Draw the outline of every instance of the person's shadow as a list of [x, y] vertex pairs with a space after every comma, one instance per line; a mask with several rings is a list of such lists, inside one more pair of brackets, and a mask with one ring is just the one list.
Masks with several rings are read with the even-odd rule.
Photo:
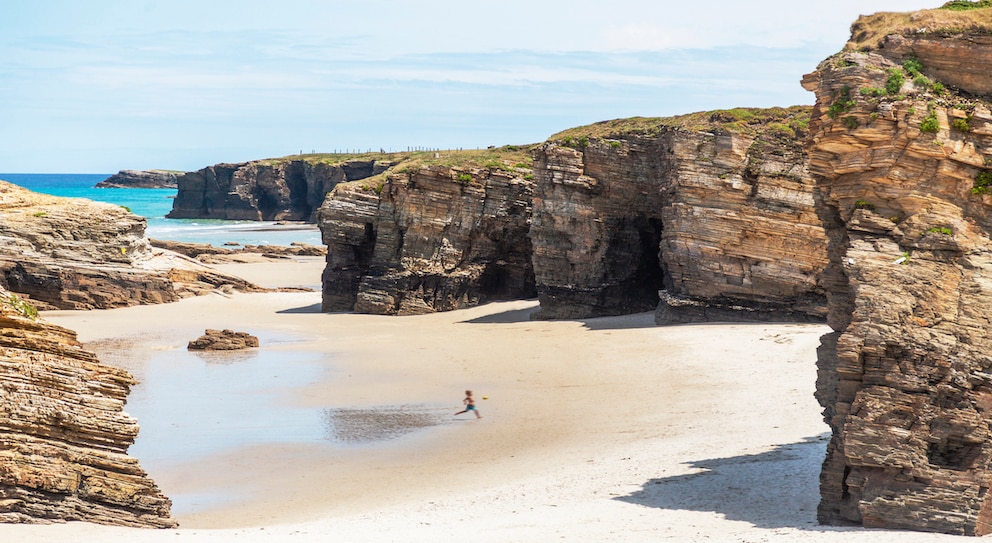
[[695, 473], [652, 479], [643, 484], [642, 489], [626, 496], [620, 496], [613, 499], [648, 507], [718, 513], [730, 520], [744, 521], [761, 528], [794, 528], [808, 530], [835, 530], [817, 525], [816, 511], [819, 500], [818, 478], [830, 433], [826, 433], [797, 443], [781, 445], [770, 451], [751, 455], [695, 461], [687, 465], [702, 471]]

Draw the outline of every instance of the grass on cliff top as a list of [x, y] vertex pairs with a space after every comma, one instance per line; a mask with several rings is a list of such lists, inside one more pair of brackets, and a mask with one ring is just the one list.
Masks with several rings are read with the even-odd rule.
[[274, 165], [299, 160], [312, 164], [321, 163], [331, 165], [339, 165], [352, 160], [379, 161], [394, 162], [394, 169], [411, 169], [423, 166], [439, 166], [469, 168], [511, 169], [516, 166], [531, 168], [533, 163], [532, 152], [534, 145], [509, 145], [488, 149], [421, 151], [386, 153], [378, 152], [351, 154], [353, 153], [325, 153], [294, 155], [257, 161], [267, 165]]
[[956, 0], [944, 4], [941, 8], [911, 12], [882, 12], [871, 15], [861, 16], [851, 27], [851, 38], [844, 49], [850, 51], [870, 51], [878, 48], [886, 36], [894, 34], [929, 34], [938, 35], [968, 33], [983, 34], [992, 33], [992, 0], [982, 0], [971, 2], [964, 0]]
[[743, 133], [754, 135], [767, 132], [780, 133], [784, 136], [794, 137], [807, 131], [812, 106], [793, 106], [786, 108], [740, 108], [700, 112], [670, 117], [637, 117], [604, 121], [585, 126], [573, 128], [552, 135], [548, 140], [555, 141], [573, 141], [591, 138], [606, 139], [638, 134], [647, 135], [655, 135], [667, 130], [674, 129], [697, 132], [710, 132], [721, 131]]

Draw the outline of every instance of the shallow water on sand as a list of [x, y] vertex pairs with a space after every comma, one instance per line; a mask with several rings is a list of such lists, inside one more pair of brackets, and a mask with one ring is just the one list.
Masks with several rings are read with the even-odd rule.
[[[336, 378], [332, 354], [260, 348], [229, 352], [200, 352], [177, 348], [136, 348], [135, 343], [124, 338], [90, 343], [86, 347], [96, 352], [103, 362], [128, 369], [139, 382], [132, 389], [126, 407], [128, 413], [138, 419], [141, 427], [138, 438], [128, 451], [154, 479], [157, 472], [174, 471], [212, 461], [229, 452], [255, 446], [298, 444], [326, 446], [330, 455], [335, 450], [374, 446], [430, 428], [452, 423], [450, 405], [395, 405], [360, 408], [336, 405], [330, 397], [326, 406], [303, 406], [295, 401], [295, 392], [301, 387]], [[183, 515], [237, 500], [236, 489], [220, 489], [213, 491], [170, 492], [174, 514]], [[263, 344], [279, 344], [276, 338], [260, 338]]]

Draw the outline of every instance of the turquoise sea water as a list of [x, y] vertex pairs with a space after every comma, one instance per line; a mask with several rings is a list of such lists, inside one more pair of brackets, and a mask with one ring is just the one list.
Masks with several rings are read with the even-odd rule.
[[107, 178], [111, 174], [32, 174], [0, 173], [0, 179], [13, 183], [36, 192], [58, 196], [83, 198], [125, 206], [134, 213], [146, 218], [148, 222], [147, 234], [149, 238], [211, 244], [220, 246], [227, 242], [266, 245], [288, 245], [293, 242], [301, 242], [317, 246], [322, 244], [319, 230], [314, 225], [303, 228], [278, 225], [272, 222], [210, 220], [194, 219], [166, 219], [165, 215], [172, 209], [172, 203], [177, 191], [172, 189], [95, 188], [95, 184]]

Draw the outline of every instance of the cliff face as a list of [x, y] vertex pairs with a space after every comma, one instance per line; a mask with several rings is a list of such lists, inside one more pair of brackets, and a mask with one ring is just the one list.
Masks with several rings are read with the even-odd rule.
[[220, 164], [184, 174], [178, 178], [178, 193], [168, 218], [197, 218], [243, 220], [289, 220], [315, 222], [317, 210], [323, 202], [326, 194], [339, 183], [366, 178], [385, 171], [392, 163], [369, 160], [353, 160], [335, 164], [302, 160], [258, 161], [236, 164]]
[[798, 108], [791, 110], [732, 110], [671, 119], [651, 134], [625, 134], [619, 126], [589, 127], [602, 135], [576, 140], [570, 135], [541, 147], [534, 162], [537, 180], [532, 231], [535, 274], [543, 318], [580, 318], [656, 309], [658, 323], [716, 320], [821, 320], [825, 314], [825, 299], [817, 278], [826, 263], [824, 233], [813, 206], [812, 181], [806, 171], [804, 151], [794, 131], [808, 111]]
[[154, 170], [150, 171], [122, 170], [121, 171], [94, 185], [99, 188], [177, 188], [177, 172]]
[[38, 194], [0, 180], [0, 286], [29, 297], [42, 308], [83, 309], [119, 307], [147, 303], [162, 303], [208, 292], [225, 285], [244, 290], [254, 290], [258, 288], [239, 278], [223, 274], [183, 256], [151, 247], [144, 236], [145, 220], [115, 205]]
[[[942, 38], [922, 30], [893, 36], [872, 53], [843, 53], [825, 61], [802, 81], [818, 98], [811, 125], [810, 165], [822, 196], [821, 208], [829, 240], [829, 263], [823, 282], [828, 288], [829, 323], [836, 332], [825, 336], [819, 353], [817, 395], [833, 432], [822, 474], [819, 516], [821, 522], [980, 535], [992, 532], [991, 468], [992, 464], [992, 336], [988, 309], [992, 306], [992, 198], [985, 188], [992, 179], [992, 113], [989, 102], [974, 97], [988, 95], [988, 65], [975, 66], [992, 55], [987, 35]], [[947, 93], [940, 83], [961, 89]]]
[[170, 514], [171, 503], [148, 477], [135, 459], [125, 454], [138, 433], [138, 423], [123, 411], [129, 389], [134, 382], [128, 372], [100, 364], [94, 355], [80, 347], [73, 332], [47, 323], [37, 318], [24, 302], [0, 288], [0, 461], [0, 522], [39, 523], [62, 521], [83, 521], [126, 526], [167, 528], [177, 526]]
[[530, 261], [531, 249], [528, 234], [533, 183], [523, 177], [528, 173], [496, 168], [454, 168], [442, 166], [424, 166], [406, 172], [390, 174], [379, 188], [358, 184], [338, 185], [319, 211], [319, 222], [328, 251], [327, 263], [323, 276], [323, 310], [328, 311], [353, 311], [380, 314], [416, 314], [462, 308], [493, 300], [534, 297], [533, 271]]

